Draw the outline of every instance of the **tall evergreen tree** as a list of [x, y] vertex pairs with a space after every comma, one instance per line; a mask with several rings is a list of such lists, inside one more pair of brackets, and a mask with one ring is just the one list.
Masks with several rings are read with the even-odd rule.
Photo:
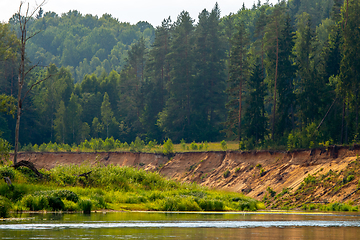
[[169, 61], [171, 66], [170, 71], [170, 80], [167, 84], [167, 88], [169, 93], [169, 97], [166, 103], [166, 106], [159, 116], [159, 126], [166, 132], [167, 136], [175, 141], [179, 141], [183, 138], [188, 141], [193, 140], [193, 135], [195, 131], [192, 118], [194, 99], [196, 96], [196, 90], [194, 87], [194, 75], [193, 32], [194, 29], [193, 22], [188, 12], [182, 11], [178, 17], [171, 30], [172, 38], [170, 45]]
[[107, 93], [108, 92], [105, 92], [103, 100], [101, 107], [101, 111], [102, 121], [103, 125], [106, 126], [106, 136], [108, 139], [109, 135], [109, 126], [112, 121], [114, 115], [110, 105], [109, 96]]
[[229, 100], [226, 106], [228, 109], [228, 118], [226, 124], [228, 137], [234, 135], [240, 142], [242, 138], [243, 97], [243, 93], [244, 89], [249, 77], [249, 70], [248, 53], [249, 41], [247, 33], [244, 24], [241, 22], [237, 27], [237, 31], [234, 35], [232, 41], [232, 47], [231, 51], [229, 73], [230, 71], [229, 86], [227, 90]]
[[217, 4], [210, 13], [205, 10], [200, 13], [198, 25], [196, 26], [194, 47], [196, 76], [194, 80], [196, 85], [196, 88], [200, 90], [197, 95], [196, 102], [193, 110], [195, 114], [194, 120], [197, 127], [198, 134], [197, 139], [203, 141], [210, 140], [215, 141], [220, 129], [220, 122], [224, 121], [223, 117], [224, 113], [223, 109], [225, 105], [225, 97], [223, 93], [225, 89], [225, 82], [224, 63], [225, 55], [223, 39], [221, 35], [220, 22], [220, 11]]
[[158, 115], [164, 108], [167, 97], [167, 91], [166, 86], [169, 81], [170, 75], [170, 65], [167, 57], [170, 49], [169, 45], [170, 39], [170, 28], [171, 20], [169, 18], [163, 20], [162, 25], [158, 27], [155, 32], [155, 39], [151, 49], [149, 52], [149, 56], [146, 67], [146, 81], [145, 90], [146, 94], [145, 99], [145, 106], [143, 114], [141, 118], [142, 123], [147, 130], [146, 137], [149, 139], [156, 139], [161, 142], [162, 136], [161, 130], [157, 124]]
[[[354, 124], [354, 135], [359, 135], [359, 130], [358, 108], [360, 101], [359, 93], [360, 87], [360, 58], [358, 53], [360, 52], [360, 45], [359, 41], [360, 35], [360, 19], [359, 17], [360, 5], [359, 1], [353, 0], [345, 0], [342, 10], [342, 17], [341, 24], [343, 29], [342, 34], [342, 57], [340, 67], [340, 91], [348, 105], [352, 106], [354, 110]], [[342, 135], [340, 139], [343, 139]]]
[[266, 91], [266, 86], [264, 82], [263, 69], [262, 71], [261, 62], [257, 59], [255, 66], [253, 67], [251, 75], [248, 82], [248, 93], [246, 96], [246, 102], [244, 122], [245, 128], [245, 136], [249, 139], [254, 139], [256, 143], [263, 139], [266, 134], [267, 128], [267, 119], [265, 115], [265, 108], [264, 103]]

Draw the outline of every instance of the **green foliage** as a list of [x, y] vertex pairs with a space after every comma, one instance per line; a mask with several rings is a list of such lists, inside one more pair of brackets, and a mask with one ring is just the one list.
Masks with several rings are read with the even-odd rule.
[[134, 142], [131, 142], [130, 147], [130, 151], [135, 152], [140, 152], [144, 149], [145, 145], [144, 141], [142, 140], [138, 137], [137, 136]]
[[163, 148], [163, 154], [167, 155], [175, 153], [174, 152], [174, 147], [172, 142], [171, 139], [167, 139], [167, 141], [164, 141]]
[[186, 150], [186, 141], [183, 139], [181, 139], [180, 143], [182, 150]]
[[11, 207], [11, 202], [6, 198], [2, 196], [0, 196], [0, 218], [5, 218], [9, 216], [9, 214]]
[[79, 205], [79, 209], [82, 211], [86, 214], [90, 214], [93, 206], [93, 204], [91, 200], [85, 199], [86, 200], [81, 200], [78, 205]]
[[[22, 211], [22, 210], [81, 211], [88, 213], [92, 210], [109, 208], [114, 209], [139, 209], [173, 211], [212, 211], [235, 210], [257, 210], [260, 206], [257, 202], [236, 193], [220, 192], [209, 190], [195, 184], [183, 184], [170, 180], [165, 179], [157, 173], [147, 172], [143, 170], [129, 167], [110, 166], [95, 166], [84, 164], [80, 166], [74, 165], [58, 166], [43, 174], [47, 175], [47, 182], [40, 181], [34, 182], [26, 175], [21, 175], [22, 173], [15, 169], [15, 178], [14, 189], [10, 190], [6, 183], [0, 184], [0, 196], [9, 199], [13, 203], [7, 208]], [[89, 170], [93, 171], [86, 177], [77, 177], [81, 173], [88, 172]], [[17, 183], [18, 179], [22, 179], [22, 181], [31, 181], [30, 183], [22, 184]]]
[[301, 131], [296, 131], [293, 135], [291, 132], [288, 136], [287, 147], [288, 151], [301, 148], [310, 148], [310, 149], [316, 146], [315, 143], [319, 142], [317, 141], [318, 133], [316, 124], [314, 122], [310, 124], [303, 130]]
[[303, 180], [305, 184], [316, 184], [316, 177], [312, 175], [308, 174], [308, 176]]
[[[3, 162], [8, 160], [9, 158], [9, 153], [11, 146], [9, 142], [7, 140], [0, 138], [0, 161], [2, 161]], [[1, 133], [0, 131], [0, 135], [1, 137]]]
[[[43, 191], [38, 191], [24, 196], [21, 200], [21, 205], [28, 209], [32, 211], [47, 210], [51, 210], [55, 211], [62, 210], [70, 210], [65, 208], [64, 200], [70, 201], [74, 203], [78, 202], [79, 198], [74, 192], [67, 190], [47, 190]], [[71, 204], [67, 203], [68, 207], [69, 205], [72, 210]]]
[[227, 142], [224, 140], [223, 139], [220, 143], [221, 147], [223, 151], [227, 150]]
[[5, 177], [9, 177], [12, 180], [16, 179], [15, 178], [15, 171], [13, 167], [5, 165], [1, 166], [0, 164], [0, 176], [2, 180], [4, 176]]
[[227, 169], [223, 174], [224, 178], [226, 178], [230, 176], [230, 171]]
[[190, 145], [190, 149], [193, 150], [198, 150], [198, 146], [195, 142], [194, 140]]
[[269, 194], [271, 197], [275, 197], [276, 193], [271, 187], [267, 187], [267, 189], [266, 189]]

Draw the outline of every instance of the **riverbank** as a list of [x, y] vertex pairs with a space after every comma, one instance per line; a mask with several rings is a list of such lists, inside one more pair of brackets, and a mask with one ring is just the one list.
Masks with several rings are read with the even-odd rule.
[[239, 211], [243, 210], [254, 211], [264, 207], [263, 203], [238, 193], [214, 190], [196, 184], [182, 183], [164, 178], [157, 172], [147, 171], [128, 166], [105, 165], [99, 162], [95, 163], [85, 162], [79, 165], [71, 164], [58, 165], [48, 170], [40, 168], [41, 178], [25, 167], [15, 169], [8, 165], [0, 166], [0, 174], [11, 179], [11, 184], [0, 182], [0, 216], [7, 216], [10, 210], [17, 212], [28, 211], [81, 211], [89, 214], [92, 210], [107, 210], [130, 211], [134, 210], [155, 211]]
[[86, 162], [93, 164], [99, 163], [106, 165], [130, 166], [150, 171], [157, 171], [166, 178], [187, 183], [196, 183], [214, 189], [241, 193], [261, 201], [265, 201], [270, 208], [300, 208], [304, 205], [328, 204], [336, 202], [357, 206], [360, 202], [360, 191], [358, 191], [360, 176], [358, 165], [360, 151], [358, 146], [350, 147], [343, 147], [331, 146], [327, 148], [287, 152], [281, 151], [254, 151], [250, 152], [238, 151], [185, 152], [181, 153], [176, 153], [171, 157], [162, 154], [119, 152], [77, 153], [21, 153], [18, 159], [32, 161], [38, 168], [50, 169], [58, 165], [79, 164]]

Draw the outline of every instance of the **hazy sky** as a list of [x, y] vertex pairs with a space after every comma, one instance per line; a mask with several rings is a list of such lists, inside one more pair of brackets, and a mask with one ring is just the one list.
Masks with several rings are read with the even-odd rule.
[[[227, 15], [231, 12], [236, 13], [242, 6], [244, 1], [246, 8], [251, 8], [254, 2], [257, 3], [258, 0], [201, 0], [180, 0], [176, 1], [166, 0], [88, 0], [47, 0], [43, 8], [44, 12], [53, 11], [60, 15], [69, 11], [70, 10], [77, 10], [84, 14], [98, 15], [100, 18], [102, 14], [106, 13], [110, 14], [121, 22], [129, 22], [133, 25], [139, 21], [147, 21], [154, 26], [159, 26], [164, 18], [170, 16], [173, 21], [175, 21], [179, 13], [183, 10], [188, 11], [193, 19], [197, 19], [198, 14], [205, 8], [210, 11], [217, 1], [221, 12], [221, 16]], [[16, 12], [17, 12], [20, 4], [20, 0], [0, 0], [0, 21], [5, 22]], [[42, 0], [29, 0], [25, 1], [30, 4], [31, 9], [38, 3], [42, 2]], [[278, 0], [270, 0], [269, 3], [276, 3]], [[267, 0], [260, 0], [263, 3]]]

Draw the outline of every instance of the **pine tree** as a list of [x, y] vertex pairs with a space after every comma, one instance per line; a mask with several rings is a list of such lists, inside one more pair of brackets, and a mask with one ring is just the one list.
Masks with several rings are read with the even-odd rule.
[[114, 115], [110, 105], [109, 99], [109, 95], [105, 92], [103, 100], [101, 107], [101, 111], [102, 121], [103, 125], [106, 126], [106, 136], [108, 139], [109, 135], [109, 126], [112, 121]]
[[194, 119], [195, 125], [198, 126], [196, 130], [198, 133], [197, 139], [204, 141], [215, 141], [220, 129], [220, 122], [224, 121], [223, 117], [224, 113], [223, 108], [225, 105], [225, 97], [223, 93], [225, 90], [225, 77], [224, 68], [225, 50], [220, 46], [224, 46], [223, 39], [220, 34], [220, 12], [217, 3], [214, 8], [210, 13], [204, 9], [199, 16], [199, 22], [196, 28], [195, 35], [194, 53], [195, 55], [195, 87], [199, 90], [195, 100], [196, 103], [193, 110], [196, 116]]
[[237, 31], [233, 37], [232, 42], [232, 46], [230, 60], [229, 73], [230, 71], [229, 85], [227, 91], [229, 100], [226, 106], [228, 110], [228, 118], [226, 124], [228, 137], [229, 136], [235, 135], [240, 142], [242, 138], [242, 121], [243, 97], [243, 93], [246, 82], [247, 83], [249, 75], [248, 50], [249, 41], [248, 36], [245, 29], [244, 23], [241, 22], [237, 27]]
[[[354, 134], [356, 137], [358, 134], [359, 125], [358, 114], [358, 107], [360, 100], [359, 94], [360, 86], [360, 56], [359, 58], [360, 45], [359, 41], [360, 35], [360, 19], [359, 17], [360, 5], [359, 1], [353, 0], [345, 0], [342, 10], [342, 19], [341, 23], [342, 29], [342, 40], [343, 44], [341, 45], [342, 56], [340, 67], [340, 88], [339, 90], [345, 102], [353, 107], [354, 111], [355, 124], [354, 129], [355, 129]], [[343, 139], [343, 133], [340, 138]], [[347, 134], [347, 131], [344, 133]], [[344, 113], [343, 118], [344, 120]]]
[[265, 110], [264, 103], [266, 91], [266, 86], [264, 82], [263, 71], [259, 60], [258, 58], [254, 67], [253, 67], [251, 75], [248, 82], [248, 93], [246, 97], [246, 102], [244, 122], [245, 128], [245, 136], [249, 139], [254, 139], [256, 143], [263, 139], [266, 133], [267, 129], [267, 119], [265, 115]]
[[272, 116], [272, 139], [275, 140], [276, 113], [277, 105], [277, 95], [278, 91], [277, 86], [279, 71], [278, 64], [279, 66], [279, 42], [284, 20], [284, 5], [276, 5], [273, 10], [272, 14], [269, 16], [268, 23], [266, 27], [266, 32], [264, 38], [266, 45], [265, 44], [266, 54], [266, 60], [267, 58], [266, 64], [267, 76], [270, 87], [269, 89], [272, 89], [273, 93]]
[[156, 139], [161, 142], [162, 138], [162, 134], [161, 130], [157, 124], [158, 115], [163, 109], [168, 96], [166, 86], [169, 81], [170, 73], [170, 65], [167, 56], [169, 54], [170, 28], [171, 20], [169, 18], [163, 20], [162, 25], [158, 27], [155, 32], [155, 39], [151, 49], [149, 52], [149, 57], [146, 64], [146, 75], [145, 88], [144, 111], [141, 117], [141, 121], [146, 131], [147, 139]]
[[197, 90], [194, 87], [194, 71], [193, 36], [194, 24], [188, 12], [182, 11], [178, 17], [177, 21], [173, 24], [171, 32], [172, 36], [172, 40], [170, 44], [170, 52], [168, 56], [170, 67], [170, 80], [167, 84], [167, 89], [169, 93], [169, 97], [166, 103], [166, 107], [159, 115], [158, 125], [167, 133], [167, 136], [175, 141], [179, 141], [183, 138], [187, 140], [193, 139], [194, 129], [191, 128], [193, 123], [192, 114], [192, 110]]

